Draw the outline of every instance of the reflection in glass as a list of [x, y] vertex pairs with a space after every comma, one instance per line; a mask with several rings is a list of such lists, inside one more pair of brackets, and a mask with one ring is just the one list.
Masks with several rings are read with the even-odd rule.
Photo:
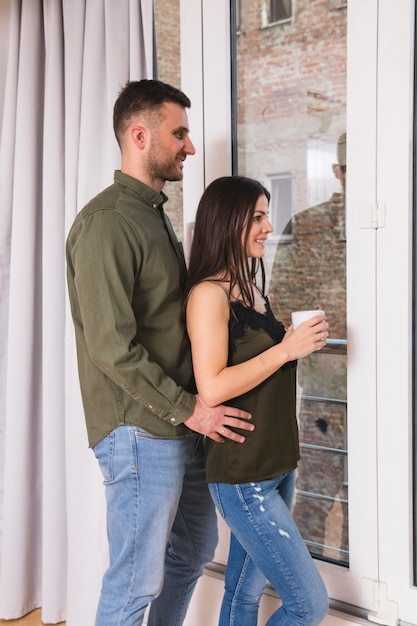
[[[317, 557], [345, 565], [349, 563], [348, 521], [346, 358], [346, 251], [344, 194], [346, 171], [346, 2], [339, 0], [323, 3], [300, 0], [295, 3], [273, 3], [266, 0], [239, 0], [239, 28], [236, 39], [237, 157], [236, 172], [259, 179], [271, 192], [271, 218], [275, 231], [269, 242], [265, 257], [271, 304], [278, 318], [289, 325], [291, 310], [325, 308], [330, 323], [331, 339], [325, 349], [299, 362], [298, 385], [298, 415], [302, 458], [299, 466], [294, 515], [308, 548]], [[291, 12], [291, 20], [275, 23], [265, 22], [265, 15], [271, 16], [272, 5]]]
[[293, 0], [270, 0], [269, 13], [269, 22], [277, 22], [290, 19], [292, 16], [293, 4]]
[[[153, 0], [155, 40], [154, 67], [154, 78], [173, 85], [181, 89], [180, 30], [180, 0]], [[165, 206], [165, 210], [168, 215], [179, 240], [183, 240], [183, 191], [182, 182], [168, 182], [164, 185], [164, 191], [169, 199]]]

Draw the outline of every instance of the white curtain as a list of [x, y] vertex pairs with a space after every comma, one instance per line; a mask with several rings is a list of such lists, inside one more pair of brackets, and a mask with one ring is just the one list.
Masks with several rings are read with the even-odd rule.
[[117, 94], [126, 81], [152, 77], [152, 0], [0, 0], [0, 440], [0, 619], [14, 619], [42, 605], [42, 621], [53, 624], [66, 619], [69, 626], [92, 626], [102, 574], [107, 562], [103, 489], [95, 459], [88, 448], [80, 398], [72, 323], [66, 293], [64, 246], [66, 235], [78, 210], [98, 191], [112, 182], [113, 170], [120, 166], [119, 152], [112, 132], [112, 108]]

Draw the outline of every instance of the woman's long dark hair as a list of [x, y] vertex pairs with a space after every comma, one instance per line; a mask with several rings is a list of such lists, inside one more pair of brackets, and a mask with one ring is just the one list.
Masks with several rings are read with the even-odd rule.
[[[230, 281], [229, 296], [236, 285], [243, 301], [249, 307], [254, 307], [254, 290], [257, 272], [261, 271], [261, 283], [260, 288], [263, 294], [265, 289], [265, 271], [262, 259], [248, 259], [246, 253], [246, 245], [257, 202], [260, 196], [265, 195], [269, 203], [270, 193], [261, 183], [251, 178], [240, 176], [229, 176], [216, 179], [205, 189], [198, 206], [190, 257], [188, 277], [186, 286], [185, 301], [193, 287], [208, 278], [216, 276]], [[242, 245], [242, 233], [245, 238]]]

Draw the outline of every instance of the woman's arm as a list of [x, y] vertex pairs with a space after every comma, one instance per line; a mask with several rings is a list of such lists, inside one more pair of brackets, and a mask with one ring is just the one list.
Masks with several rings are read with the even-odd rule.
[[191, 343], [194, 372], [199, 394], [208, 406], [215, 406], [249, 391], [261, 383], [287, 362], [304, 357], [323, 346], [321, 339], [321, 332], [326, 338], [328, 326], [324, 316], [318, 316], [302, 324], [294, 332], [290, 326], [282, 342], [245, 362], [228, 367], [229, 324], [230, 308], [228, 297], [221, 286], [211, 282], [204, 282], [197, 285], [190, 294], [187, 306], [187, 327]]

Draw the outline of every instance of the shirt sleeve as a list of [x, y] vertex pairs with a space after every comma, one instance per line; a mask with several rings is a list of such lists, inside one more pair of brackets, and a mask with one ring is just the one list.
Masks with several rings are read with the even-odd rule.
[[136, 280], [141, 264], [141, 245], [138, 235], [125, 217], [114, 211], [101, 210], [95, 212], [80, 223], [68, 241], [68, 256], [71, 260], [75, 304], [73, 308], [74, 321], [82, 330], [79, 335], [90, 360], [97, 367], [112, 381], [158, 417], [174, 425], [180, 424], [190, 416], [195, 406], [195, 397], [186, 391], [167, 375], [161, 366], [152, 360], [148, 352], [137, 339], [137, 326], [135, 314], [131, 304]]

